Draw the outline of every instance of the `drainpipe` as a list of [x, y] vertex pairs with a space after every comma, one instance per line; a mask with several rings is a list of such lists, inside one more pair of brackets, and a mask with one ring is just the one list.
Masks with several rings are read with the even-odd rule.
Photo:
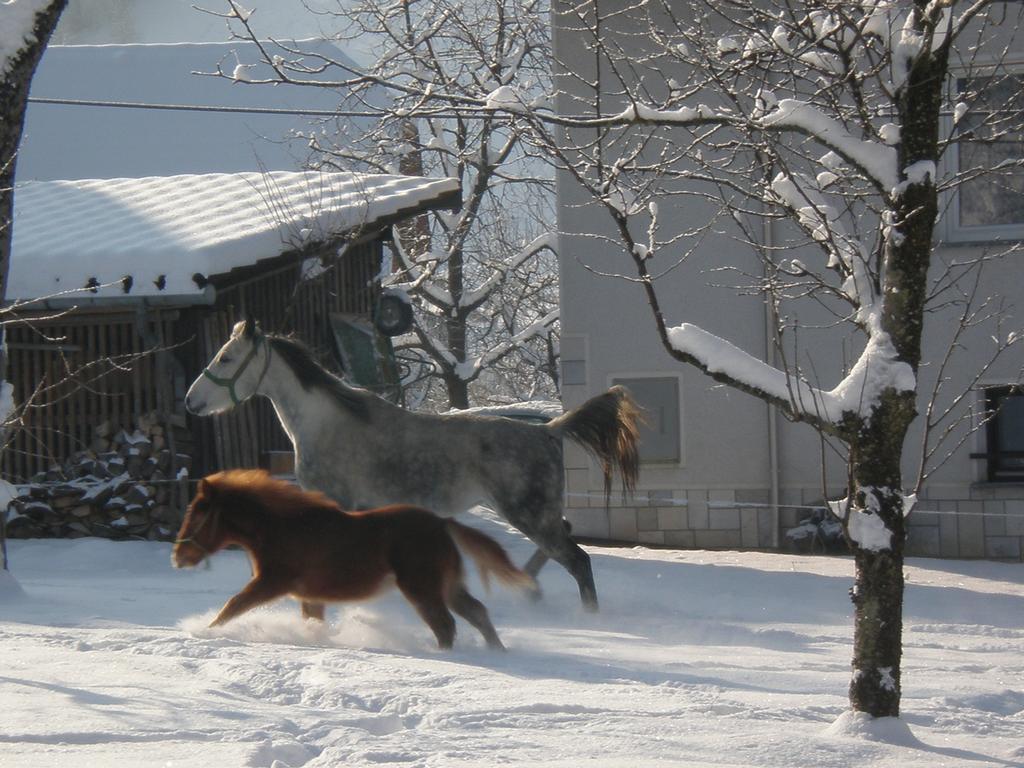
[[[772, 521], [771, 542], [772, 548], [778, 550], [780, 546], [780, 523], [779, 504], [780, 488], [778, 446], [778, 414], [775, 405], [767, 404], [770, 493], [769, 501]], [[765, 302], [765, 361], [772, 365], [777, 364], [777, 356], [774, 342], [774, 320], [769, 302]], [[774, 244], [774, 230], [772, 220], [766, 216], [763, 220], [763, 236], [766, 255]]]

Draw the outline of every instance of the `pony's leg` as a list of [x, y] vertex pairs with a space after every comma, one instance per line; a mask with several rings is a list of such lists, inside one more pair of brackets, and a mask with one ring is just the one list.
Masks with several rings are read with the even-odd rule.
[[266, 580], [252, 580], [237, 594], [227, 601], [215, 619], [211, 622], [210, 627], [220, 626], [241, 614], [253, 608], [282, 596], [288, 592], [287, 587], [277, 582]]
[[430, 585], [400, 578], [396, 581], [398, 588], [434, 633], [440, 648], [448, 650], [452, 647], [456, 633], [455, 620], [442, 598], [439, 584]]
[[468, 592], [463, 585], [458, 585], [448, 599], [448, 606], [458, 615], [464, 618], [482, 634], [490, 648], [498, 650], [506, 650], [490, 620], [488, 612], [485, 606]]
[[406, 595], [414, 607], [433, 632], [441, 649], [452, 649], [456, 632], [455, 620], [451, 613], [440, 599], [429, 600], [415, 599]]
[[301, 601], [301, 608], [303, 619], [315, 619], [323, 622], [325, 619], [325, 605], [321, 603], [305, 601]]

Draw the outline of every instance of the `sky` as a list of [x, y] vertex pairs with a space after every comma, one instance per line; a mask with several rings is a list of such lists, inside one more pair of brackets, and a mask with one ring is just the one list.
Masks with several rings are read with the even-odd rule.
[[[51, 41], [62, 45], [80, 44], [205, 42], [217, 42], [229, 39], [225, 20], [194, 10], [193, 5], [218, 11], [228, 8], [225, 0], [77, 0], [71, 0]], [[296, 39], [320, 36], [329, 21], [310, 12], [307, 8], [322, 9], [337, 7], [335, 0], [246, 0], [244, 6], [254, 11], [250, 22], [261, 36]]]

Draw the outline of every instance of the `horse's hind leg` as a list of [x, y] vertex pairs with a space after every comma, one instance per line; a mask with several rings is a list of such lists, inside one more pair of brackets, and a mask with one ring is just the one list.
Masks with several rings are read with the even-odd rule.
[[435, 634], [440, 649], [452, 649], [456, 632], [455, 622], [454, 618], [442, 601], [438, 600], [412, 602], [419, 614]]
[[399, 578], [397, 585], [399, 589], [421, 617], [434, 633], [440, 648], [449, 650], [453, 644], [456, 630], [454, 617], [448, 609], [441, 595], [440, 585], [428, 585], [412, 583]]
[[584, 609], [590, 612], [597, 612], [599, 609], [590, 556], [580, 547], [566, 535], [562, 541], [558, 542], [557, 548], [549, 555], [566, 568], [577, 582]]
[[[535, 579], [541, 570], [550, 558], [539, 546], [523, 567], [523, 570]], [[571, 525], [568, 520], [563, 520], [567, 534], [571, 532]], [[539, 590], [532, 596], [536, 599], [540, 598]]]
[[561, 564], [573, 577], [577, 582], [584, 609], [590, 612], [597, 612], [599, 607], [591, 563], [590, 556], [570, 538], [568, 525], [559, 518], [559, 522], [534, 531], [524, 531], [546, 556]]
[[315, 619], [323, 622], [325, 619], [325, 605], [321, 603], [305, 601], [301, 601], [301, 608], [303, 619]]
[[453, 589], [448, 601], [449, 607], [458, 615], [464, 618], [482, 634], [490, 648], [498, 650], [506, 650], [490, 620], [486, 607], [469, 593], [462, 584]]
[[[538, 548], [524, 565], [522, 570], [531, 576], [536, 578], [540, 571], [550, 558], [544, 553], [542, 549]], [[539, 599], [539, 592], [534, 596]]]

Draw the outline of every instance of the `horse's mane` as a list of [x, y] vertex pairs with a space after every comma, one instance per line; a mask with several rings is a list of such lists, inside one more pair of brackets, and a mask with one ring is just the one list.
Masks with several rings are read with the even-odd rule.
[[333, 501], [318, 491], [306, 491], [291, 483], [271, 476], [265, 469], [246, 469], [221, 471], [205, 478], [205, 482], [214, 488], [212, 493], [220, 497], [240, 497], [254, 505], [258, 505], [271, 515], [279, 517], [293, 516], [301, 512], [315, 509], [336, 511], [341, 508]]
[[322, 367], [308, 348], [300, 342], [292, 338], [268, 335], [267, 339], [273, 351], [281, 357], [295, 374], [304, 389], [319, 388], [325, 391], [340, 405], [362, 420], [368, 420], [369, 414], [366, 399], [361, 393]]

